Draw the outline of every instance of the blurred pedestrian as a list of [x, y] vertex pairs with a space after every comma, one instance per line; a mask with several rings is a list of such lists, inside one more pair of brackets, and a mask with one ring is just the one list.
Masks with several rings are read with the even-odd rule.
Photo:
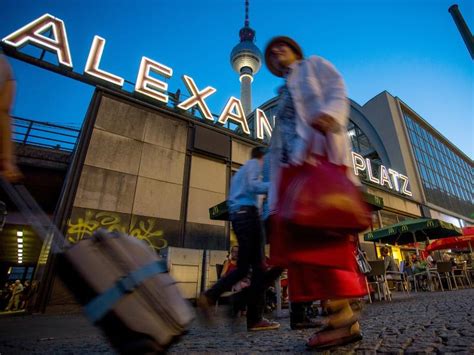
[[395, 261], [392, 256], [389, 255], [389, 249], [385, 246], [381, 248], [381, 253], [383, 261], [384, 259], [385, 270], [388, 271], [398, 272], [400, 270], [399, 269]]
[[6, 281], [3, 287], [0, 291], [0, 311], [4, 311], [7, 306], [11, 297], [11, 295], [12, 291], [9, 283], [7, 282]]
[[11, 121], [10, 112], [12, 107], [15, 90], [15, 82], [12, 70], [3, 53], [0, 48], [0, 175], [10, 181], [17, 181], [22, 177], [16, 165], [13, 143], [11, 137]]
[[22, 293], [24, 288], [23, 287], [20, 280], [16, 280], [13, 286], [11, 298], [10, 299], [8, 305], [6, 309], [7, 311], [18, 310], [19, 308]]
[[28, 303], [31, 289], [30, 281], [28, 280], [27, 279], [24, 283], [24, 288], [21, 294], [20, 301], [20, 309], [25, 309]]
[[[281, 89], [275, 127], [273, 132], [270, 150], [272, 163], [269, 196], [270, 211], [272, 222], [270, 241], [270, 261], [288, 269], [289, 294], [290, 302], [301, 303], [317, 300], [325, 300], [325, 306], [330, 314], [324, 321], [325, 326], [314, 334], [306, 345], [317, 350], [353, 342], [362, 339], [357, 314], [352, 311], [348, 298], [353, 297], [360, 297], [366, 294], [365, 280], [359, 271], [354, 257], [357, 245], [357, 236], [337, 233], [329, 236], [329, 231], [314, 231], [307, 236], [297, 235], [279, 216], [282, 206], [283, 197], [294, 179], [300, 171], [299, 167], [313, 154], [323, 156], [332, 164], [346, 166], [347, 175], [351, 175], [350, 147], [347, 134], [348, 113], [349, 105], [343, 80], [332, 64], [323, 58], [314, 56], [304, 59], [303, 53], [299, 45], [289, 37], [280, 36], [272, 39], [267, 46], [265, 52], [265, 60], [268, 68], [274, 75], [284, 78], [285, 82]], [[301, 252], [306, 253], [308, 262], [302, 263], [291, 261], [294, 254]], [[357, 180], [354, 176], [349, 176], [355, 184]]]
[[247, 276], [251, 268], [252, 272], [251, 283], [247, 290], [247, 329], [251, 331], [279, 329], [280, 324], [263, 318], [265, 285], [263, 250], [263, 235], [262, 224], [258, 208], [258, 195], [265, 195], [268, 191], [268, 183], [262, 182], [261, 178], [264, 152], [264, 147], [254, 147], [251, 153], [251, 159], [244, 164], [232, 178], [228, 203], [232, 225], [238, 241], [239, 247], [237, 269], [221, 279], [199, 297], [198, 304], [208, 317], [208, 308], [214, 304], [222, 293]]
[[[308, 302], [291, 302], [289, 306], [290, 310], [290, 327], [292, 330], [309, 328], [315, 328], [319, 325], [312, 321], [307, 314], [312, 304], [312, 300]], [[262, 206], [262, 218], [264, 222], [266, 242], [269, 243], [272, 225], [270, 216], [269, 203], [267, 196], [265, 196]], [[264, 158], [263, 173], [262, 178], [264, 182], [270, 182], [272, 159], [272, 154], [266, 154]], [[278, 295], [276, 296], [285, 299], [284, 295], [287, 295], [288, 288], [287, 273], [285, 273], [285, 278], [282, 287], [282, 295]], [[285, 269], [277, 266], [273, 266], [274, 270], [282, 275]]]

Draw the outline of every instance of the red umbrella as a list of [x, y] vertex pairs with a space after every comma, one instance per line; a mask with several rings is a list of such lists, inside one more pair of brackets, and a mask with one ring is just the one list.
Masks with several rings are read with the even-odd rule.
[[457, 237], [450, 237], [436, 240], [432, 242], [426, 247], [425, 251], [431, 251], [445, 249], [464, 249], [468, 248], [472, 253], [472, 245], [474, 245], [474, 227], [466, 227], [462, 229], [463, 231], [463, 236]]

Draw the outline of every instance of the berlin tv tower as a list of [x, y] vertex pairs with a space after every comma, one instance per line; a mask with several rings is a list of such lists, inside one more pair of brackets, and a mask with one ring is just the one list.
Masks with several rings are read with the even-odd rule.
[[252, 110], [251, 87], [253, 76], [257, 73], [261, 66], [262, 60], [262, 54], [258, 47], [255, 44], [255, 30], [249, 27], [249, 1], [245, 0], [245, 21], [244, 26], [239, 30], [240, 43], [235, 46], [232, 51], [230, 56], [232, 68], [240, 75], [241, 89], [241, 101], [246, 117], [250, 114]]

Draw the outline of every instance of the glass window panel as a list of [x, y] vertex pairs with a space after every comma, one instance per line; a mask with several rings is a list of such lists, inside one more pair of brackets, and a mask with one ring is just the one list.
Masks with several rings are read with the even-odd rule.
[[25, 279], [27, 280], [31, 280], [33, 275], [34, 267], [28, 267], [27, 273]]
[[373, 229], [377, 229], [381, 228], [377, 212], [372, 212], [372, 225]]
[[382, 226], [385, 227], [398, 223], [397, 215], [394, 213], [382, 210], [383, 211], [380, 211], [382, 223]]
[[427, 177], [426, 169], [424, 165], [422, 164], [420, 164], [420, 168], [421, 174], [423, 179], [425, 180], [429, 179]]
[[16, 279], [22, 280], [25, 271], [25, 267], [12, 267], [8, 279], [11, 280], [18, 280]]

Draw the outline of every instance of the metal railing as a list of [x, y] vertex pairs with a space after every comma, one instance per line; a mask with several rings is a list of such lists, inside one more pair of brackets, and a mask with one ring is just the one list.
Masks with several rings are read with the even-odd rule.
[[16, 117], [12, 117], [13, 140], [22, 145], [31, 145], [46, 148], [70, 152], [74, 150], [76, 146], [80, 131], [80, 129], [27, 119]]

